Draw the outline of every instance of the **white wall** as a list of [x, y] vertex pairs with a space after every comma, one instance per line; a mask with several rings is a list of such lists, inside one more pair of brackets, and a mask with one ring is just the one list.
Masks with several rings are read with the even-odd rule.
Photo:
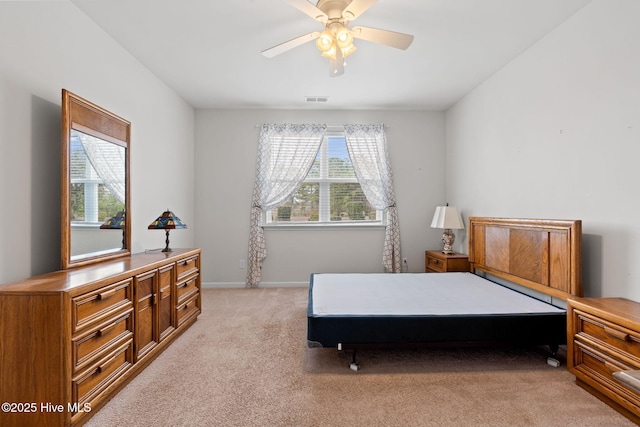
[[[0, 284], [59, 268], [60, 91], [64, 87], [132, 121], [133, 252], [163, 246], [164, 235], [145, 228], [163, 209], [170, 208], [190, 226], [171, 234], [172, 246], [201, 246], [204, 252], [203, 279], [207, 284], [244, 284], [246, 271], [238, 266], [247, 256], [248, 227], [259, 124], [265, 122], [386, 123], [388, 132], [400, 216], [403, 256], [409, 259], [410, 271], [423, 271], [423, 250], [440, 246], [439, 233], [427, 227], [435, 206], [447, 201], [461, 208], [463, 216], [484, 215], [582, 219], [584, 232], [584, 281], [587, 296], [624, 296], [640, 301], [640, 228], [634, 214], [640, 210], [635, 183], [639, 182], [640, 126], [640, 27], [636, 25], [640, 4], [635, 0], [595, 0], [445, 113], [441, 113], [376, 111], [208, 110], [196, 112], [69, 2], [0, 2], [0, 191], [0, 206], [4, 225], [0, 242]], [[345, 231], [267, 231], [268, 256], [263, 268], [263, 283], [304, 283], [313, 271], [381, 271], [382, 231], [353, 230]], [[466, 234], [461, 231], [455, 248], [466, 252]]]
[[640, 39], [640, 3], [636, 0], [595, 0], [463, 99], [447, 112], [447, 194], [450, 200], [472, 215], [583, 219], [583, 276], [586, 296], [621, 296], [640, 301], [640, 201], [638, 186], [640, 179], [640, 51], [637, 44]]
[[[445, 203], [444, 174], [444, 113], [385, 111], [206, 110], [198, 110], [196, 116], [196, 245], [203, 249], [203, 283], [214, 286], [244, 286], [247, 270], [240, 268], [240, 259], [247, 259], [249, 228], [249, 215], [254, 182], [259, 130], [256, 126], [263, 123], [324, 123], [331, 125], [350, 123], [384, 123], [386, 127], [400, 221], [402, 256], [407, 258], [410, 272], [424, 271], [424, 250], [440, 247], [441, 232], [428, 228], [436, 205]], [[267, 230], [266, 235], [268, 255], [263, 266], [262, 284], [307, 284], [311, 272], [382, 272], [381, 256], [384, 230]]]
[[[166, 208], [170, 208], [190, 226], [195, 217], [193, 196], [194, 110], [123, 49], [72, 4], [66, 1], [0, 2], [0, 154], [0, 210], [3, 224], [0, 241], [0, 284], [57, 269], [60, 265], [60, 181], [61, 89], [65, 88], [119, 115], [132, 122], [132, 248], [134, 252], [164, 246], [164, 233], [147, 230], [147, 226]], [[171, 234], [172, 246], [194, 246], [194, 229], [177, 230]]]

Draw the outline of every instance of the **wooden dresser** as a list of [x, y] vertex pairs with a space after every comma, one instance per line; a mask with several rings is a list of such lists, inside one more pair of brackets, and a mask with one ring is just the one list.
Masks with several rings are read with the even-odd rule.
[[0, 419], [0, 426], [65, 426], [82, 424], [132, 379], [189, 326], [195, 322], [201, 310], [200, 277], [200, 249], [176, 249], [171, 252], [143, 253], [74, 269], [59, 271], [0, 286], [0, 399], [3, 403]]
[[640, 369], [640, 304], [626, 299], [618, 298], [576, 298], [568, 300], [567, 357], [568, 370], [575, 375], [578, 384], [616, 409], [635, 422], [640, 424], [640, 394], [616, 379], [613, 375], [623, 371]]
[[425, 251], [425, 272], [470, 272], [470, 266], [468, 256], [463, 254], [445, 254], [441, 251]]

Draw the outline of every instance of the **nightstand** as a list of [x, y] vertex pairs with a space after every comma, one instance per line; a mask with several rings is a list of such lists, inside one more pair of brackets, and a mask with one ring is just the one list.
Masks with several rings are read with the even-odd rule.
[[425, 272], [470, 272], [470, 267], [467, 254], [445, 254], [441, 251], [437, 251], [425, 251]]
[[570, 298], [568, 302], [567, 319], [567, 368], [576, 378], [576, 383], [622, 413], [636, 423], [640, 423], [640, 394], [635, 386], [636, 382], [633, 378], [640, 369], [640, 303], [621, 298]]

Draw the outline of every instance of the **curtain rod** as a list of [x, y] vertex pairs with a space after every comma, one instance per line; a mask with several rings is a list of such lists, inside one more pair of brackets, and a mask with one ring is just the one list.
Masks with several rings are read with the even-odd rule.
[[[344, 128], [344, 124], [342, 125], [326, 125], [328, 129], [329, 128]], [[255, 128], [259, 128], [263, 126], [263, 124], [257, 124], [256, 123]], [[390, 128], [389, 127], [388, 125], [382, 124], [382, 126], [386, 129]]]

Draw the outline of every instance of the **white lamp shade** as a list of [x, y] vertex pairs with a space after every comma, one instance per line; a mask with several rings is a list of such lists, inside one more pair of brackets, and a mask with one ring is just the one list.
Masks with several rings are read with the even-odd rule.
[[438, 206], [435, 211], [431, 225], [432, 228], [449, 229], [464, 229], [464, 224], [460, 215], [456, 207], [448, 206]]

